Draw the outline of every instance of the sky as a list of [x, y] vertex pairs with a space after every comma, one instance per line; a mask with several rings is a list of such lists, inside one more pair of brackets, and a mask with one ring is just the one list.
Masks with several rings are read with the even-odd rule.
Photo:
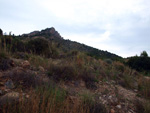
[[41, 30], [47, 28], [54, 27], [60, 34], [63, 38], [78, 42], [103, 50], [111, 52], [123, 57], [127, 57], [131, 56], [140, 55], [141, 52], [145, 50], [150, 56], [150, 0], [0, 0], [0, 27], [3, 31], [7, 33], [11, 32], [16, 35], [27, 33], [37, 30]]

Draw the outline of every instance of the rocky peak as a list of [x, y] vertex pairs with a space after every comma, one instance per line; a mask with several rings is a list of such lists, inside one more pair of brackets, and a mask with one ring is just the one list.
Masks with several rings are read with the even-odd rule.
[[62, 38], [58, 32], [56, 31], [54, 27], [50, 27], [52, 28], [47, 28], [41, 31], [41, 34], [51, 35], [52, 36]]
[[43, 35], [43, 36], [47, 35], [45, 36], [50, 36], [54, 38], [55, 37], [62, 39], [62, 38], [58, 32], [56, 31], [54, 27], [50, 27], [52, 28], [47, 28], [43, 30], [39, 31], [34, 31], [28, 34], [24, 34], [21, 36], [29, 36], [27, 37], [39, 36]]

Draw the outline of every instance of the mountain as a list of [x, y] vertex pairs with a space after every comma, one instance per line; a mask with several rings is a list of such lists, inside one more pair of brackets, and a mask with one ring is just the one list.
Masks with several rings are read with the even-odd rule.
[[97, 58], [110, 59], [114, 60], [118, 60], [122, 58], [122, 57], [119, 56], [115, 54], [105, 51], [94, 48], [84, 44], [79, 43], [74, 41], [62, 39], [64, 38], [62, 37], [61, 36], [55, 29], [56, 28], [51, 27], [53, 28], [47, 28], [43, 30], [39, 31], [34, 31], [28, 34], [23, 34], [22, 37], [27, 37], [31, 38], [38, 37], [45, 37], [45, 38], [50, 40], [52, 42], [57, 43], [58, 46], [56, 46], [60, 48], [65, 52], [71, 51], [75, 50], [73, 51], [78, 51], [83, 52], [90, 56]]

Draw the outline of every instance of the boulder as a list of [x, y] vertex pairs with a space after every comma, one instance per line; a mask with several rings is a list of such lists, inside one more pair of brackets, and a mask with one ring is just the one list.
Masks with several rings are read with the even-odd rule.
[[9, 89], [13, 89], [14, 87], [13, 81], [12, 80], [8, 80], [5, 84], [5, 87]]
[[6, 94], [1, 97], [0, 98], [0, 103], [1, 105], [9, 103], [11, 103], [19, 101], [19, 93], [17, 92], [10, 92]]
[[39, 71], [44, 72], [45, 72], [45, 69], [41, 66], [39, 66]]
[[112, 109], [111, 108], [110, 113], [115, 113], [115, 111], [116, 110]]
[[30, 68], [30, 62], [26, 60], [22, 62], [21, 65], [23, 68]]

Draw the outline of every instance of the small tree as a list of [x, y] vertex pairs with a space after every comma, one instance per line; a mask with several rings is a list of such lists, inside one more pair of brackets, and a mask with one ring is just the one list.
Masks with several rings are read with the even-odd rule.
[[3, 34], [3, 32], [0, 28], [0, 36], [4, 35]]
[[140, 56], [143, 57], [148, 57], [148, 55], [146, 51], [143, 51]]

